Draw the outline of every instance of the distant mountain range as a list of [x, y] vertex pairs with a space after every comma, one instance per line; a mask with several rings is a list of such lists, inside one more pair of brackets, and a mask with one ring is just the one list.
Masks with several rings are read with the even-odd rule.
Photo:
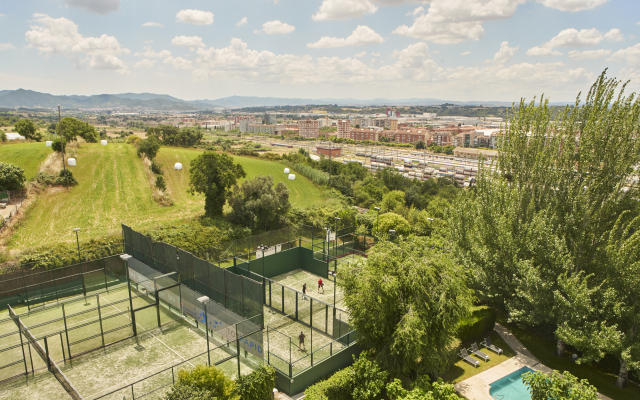
[[90, 96], [70, 95], [58, 96], [29, 90], [20, 89], [16, 90], [0, 90], [0, 107], [11, 108], [23, 107], [28, 108], [54, 108], [59, 105], [66, 109], [86, 109], [93, 108], [114, 109], [120, 107], [126, 107], [134, 109], [148, 109], [186, 111], [205, 110], [220, 107], [231, 108], [289, 106], [318, 105], [361, 106], [401, 106], [412, 105], [421, 106], [438, 105], [446, 103], [460, 105], [511, 106], [510, 102], [488, 101], [469, 101], [465, 102], [445, 100], [430, 98], [388, 99], [380, 98], [364, 100], [351, 98], [343, 99], [328, 98], [314, 99], [242, 96], [233, 96], [211, 100], [206, 99], [193, 101], [183, 100], [169, 95], [148, 93], [103, 94]]

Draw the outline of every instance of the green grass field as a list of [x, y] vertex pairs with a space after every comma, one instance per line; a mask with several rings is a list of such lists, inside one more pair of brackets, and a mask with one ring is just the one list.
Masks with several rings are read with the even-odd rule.
[[40, 165], [52, 151], [51, 148], [47, 147], [44, 142], [40, 142], [36, 143], [26, 143], [6, 144], [0, 145], [0, 162], [14, 164], [25, 170], [25, 175], [28, 180], [32, 179], [38, 171]]
[[[157, 158], [164, 165], [165, 177], [175, 203], [172, 207], [161, 207], [152, 198], [152, 192], [141, 160], [137, 157], [135, 147], [124, 144], [111, 144], [105, 147], [98, 144], [84, 144], [77, 151], [78, 166], [71, 168], [79, 184], [70, 189], [55, 188], [41, 194], [8, 242], [9, 248], [22, 249], [60, 242], [70, 242], [76, 240], [72, 228], [81, 227], [80, 240], [84, 241], [120, 231], [120, 222], [139, 229], [148, 229], [162, 225], [176, 223], [203, 214], [204, 199], [203, 195], [191, 195], [187, 193], [189, 174], [188, 170], [191, 160], [201, 153], [197, 150], [180, 148], [161, 148]], [[298, 206], [307, 206], [319, 203], [325, 199], [323, 192], [306, 178], [299, 175], [295, 181], [288, 181], [283, 171], [284, 165], [279, 163], [235, 156], [236, 161], [244, 166], [249, 179], [259, 174], [272, 174], [276, 181], [284, 181], [291, 191], [291, 203]], [[18, 153], [18, 146], [25, 146], [24, 154], [31, 152], [45, 159], [44, 144], [27, 144], [0, 146], [0, 148], [15, 147], [14, 153]], [[176, 172], [173, 168], [175, 162], [182, 162], [184, 169]], [[37, 166], [41, 162], [29, 161]]]

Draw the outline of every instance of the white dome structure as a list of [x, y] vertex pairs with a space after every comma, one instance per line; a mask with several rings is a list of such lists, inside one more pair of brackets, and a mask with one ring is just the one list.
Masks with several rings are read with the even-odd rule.
[[50, 141], [47, 141], [45, 143], [47, 148], [48, 147], [52, 147], [52, 143], [54, 142]]
[[174, 170], [182, 170], [183, 167], [181, 163], [175, 163], [174, 168]]
[[76, 159], [74, 158], [69, 158], [67, 161], [69, 166], [76, 166]]
[[288, 179], [293, 181], [294, 179], [295, 181], [295, 176], [296, 178], [295, 174], [289, 174], [288, 177]]
[[108, 140], [101, 140], [101, 145], [106, 146], [108, 142], [106, 141]]
[[284, 173], [286, 174], [290, 173], [290, 169], [288, 168], [284, 168]]

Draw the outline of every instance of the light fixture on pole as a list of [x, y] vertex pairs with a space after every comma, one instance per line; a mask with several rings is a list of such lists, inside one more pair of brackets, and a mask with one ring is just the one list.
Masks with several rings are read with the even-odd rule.
[[396, 231], [397, 230], [389, 230], [389, 232], [391, 236], [391, 240], [393, 240], [394, 235], [395, 237]]
[[80, 262], [80, 253], [79, 242], [78, 233], [80, 230], [80, 228], [74, 228], [73, 231], [75, 232], [77, 241], [78, 258], [78, 262]]
[[258, 246], [258, 249], [262, 250], [262, 274], [263, 294], [264, 300], [266, 300], [265, 280], [265, 251], [268, 247], [266, 245], [262, 244]]
[[210, 367], [211, 363], [210, 359], [209, 336], [209, 330], [207, 312], [207, 304], [210, 300], [208, 296], [202, 296], [197, 299], [200, 303], [204, 305], [205, 323], [206, 336], [207, 342], [207, 346], [208, 364]]

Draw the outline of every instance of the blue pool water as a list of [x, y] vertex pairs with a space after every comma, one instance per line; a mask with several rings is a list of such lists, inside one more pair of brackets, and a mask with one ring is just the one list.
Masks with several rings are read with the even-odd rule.
[[529, 372], [533, 372], [533, 370], [527, 367], [524, 367], [494, 382], [490, 386], [490, 397], [505, 400], [531, 400], [531, 395], [528, 390], [528, 387], [522, 382], [522, 374]]

